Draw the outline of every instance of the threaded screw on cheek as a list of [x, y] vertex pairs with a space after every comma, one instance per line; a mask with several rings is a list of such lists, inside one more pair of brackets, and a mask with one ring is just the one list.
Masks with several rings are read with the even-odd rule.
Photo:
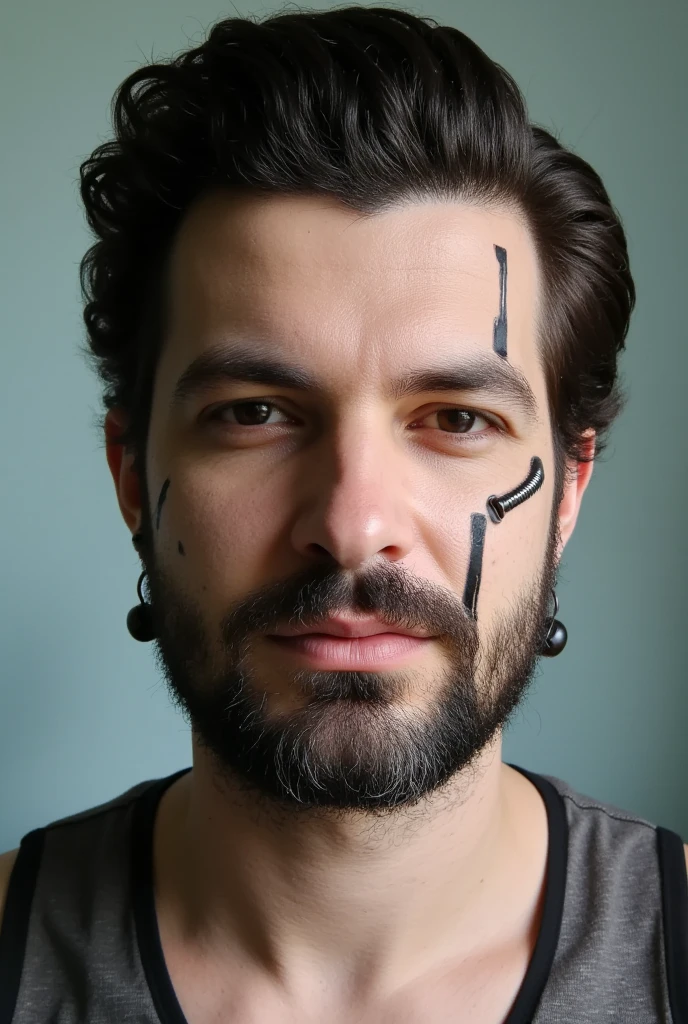
[[501, 496], [490, 495], [487, 500], [487, 508], [492, 522], [497, 524], [503, 521], [505, 514], [532, 496], [542, 485], [544, 481], [544, 468], [540, 457], [534, 456], [531, 461], [529, 474], [521, 485]]

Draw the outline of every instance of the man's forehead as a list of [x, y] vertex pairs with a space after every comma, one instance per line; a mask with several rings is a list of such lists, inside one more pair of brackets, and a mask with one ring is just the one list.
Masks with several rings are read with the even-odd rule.
[[388, 360], [411, 367], [426, 355], [447, 356], [492, 352], [493, 324], [500, 311], [500, 268], [495, 247], [507, 253], [508, 268], [506, 296], [510, 362], [528, 377], [537, 373], [534, 332], [538, 279], [537, 264], [529, 234], [516, 214], [454, 203], [420, 203], [365, 217], [328, 200], [311, 197], [276, 197], [247, 201], [214, 192], [192, 209], [179, 233], [170, 265], [171, 341], [177, 368], [228, 338], [256, 339], [290, 356], [346, 370], [347, 360], [358, 374], [384, 372]]
[[472, 203], [441, 201], [406, 202], [380, 212], [365, 215], [329, 198], [312, 196], [238, 196], [234, 193], [215, 190], [201, 197], [187, 213], [176, 237], [173, 271], [212, 289], [222, 282], [206, 272], [229, 263], [242, 277], [258, 272], [262, 279], [290, 273], [306, 267], [320, 277], [330, 269], [369, 272], [371, 265], [394, 281], [396, 275], [455, 274], [490, 284], [494, 278], [493, 242], [508, 248], [519, 256], [521, 273], [533, 272], [533, 244], [523, 218], [514, 211]]

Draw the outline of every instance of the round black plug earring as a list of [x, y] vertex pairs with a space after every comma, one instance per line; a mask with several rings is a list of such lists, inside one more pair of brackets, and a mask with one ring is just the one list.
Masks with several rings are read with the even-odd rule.
[[558, 620], [555, 617], [558, 611], [559, 604], [555, 591], [551, 590], [554, 601], [554, 610], [553, 615], [548, 617], [545, 624], [546, 632], [540, 652], [541, 656], [554, 657], [560, 654], [564, 649], [566, 645], [568, 637], [566, 627]]
[[137, 588], [140, 604], [130, 609], [126, 621], [128, 630], [133, 638], [142, 642], [148, 642], [155, 638], [155, 630], [153, 622], [152, 609], [151, 605], [145, 601], [142, 592], [142, 583], [147, 574], [144, 569], [139, 578]]
[[[145, 601], [142, 590], [143, 581], [147, 574], [145, 570], [140, 575], [137, 585], [137, 592], [140, 604], [130, 609], [127, 616], [126, 623], [131, 636], [139, 642], [148, 642], [155, 639], [156, 633], [154, 625], [152, 608], [150, 604]], [[132, 542], [137, 551], [142, 539], [142, 534], [138, 533], [132, 536]]]

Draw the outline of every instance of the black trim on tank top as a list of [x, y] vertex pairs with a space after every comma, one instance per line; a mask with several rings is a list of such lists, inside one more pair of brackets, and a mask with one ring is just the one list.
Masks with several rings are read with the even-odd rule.
[[29, 832], [23, 837], [10, 875], [0, 936], [0, 1024], [10, 1024], [15, 1011], [20, 985], [29, 928], [31, 908], [44, 845], [45, 827]]
[[156, 814], [161, 799], [165, 791], [178, 779], [189, 772], [192, 768], [185, 768], [152, 784], [137, 800], [132, 821], [131, 871], [133, 910], [137, 939], [142, 966], [155, 1008], [162, 1024], [188, 1024], [178, 1000], [167, 969], [161, 944], [155, 905], [153, 871], [153, 833]]
[[662, 909], [668, 991], [673, 1024], [688, 1024], [688, 881], [683, 841], [678, 834], [658, 825], [656, 832], [661, 883]]
[[504, 1024], [531, 1024], [549, 977], [557, 948], [562, 924], [568, 863], [569, 835], [568, 820], [563, 799], [557, 789], [541, 775], [510, 763], [511, 767], [526, 777], [538, 790], [545, 804], [548, 823], [548, 844], [544, 903], [540, 928], [532, 956], [520, 988]]
[[[162, 1024], [188, 1024], [178, 1000], [168, 972], [161, 943], [156, 913], [153, 880], [153, 834], [156, 811], [163, 794], [170, 785], [191, 769], [185, 769], [154, 783], [138, 797], [133, 819], [132, 864], [133, 910], [141, 962], [156, 1011]], [[504, 1024], [530, 1024], [548, 980], [557, 947], [562, 921], [568, 857], [568, 822], [564, 801], [554, 786], [543, 777], [515, 765], [509, 765], [534, 783], [545, 804], [548, 823], [548, 845], [544, 904], [539, 934], [524, 978]]]

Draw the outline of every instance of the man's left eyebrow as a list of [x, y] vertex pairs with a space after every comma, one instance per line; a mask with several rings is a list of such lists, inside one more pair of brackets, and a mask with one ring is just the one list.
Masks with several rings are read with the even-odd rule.
[[525, 375], [513, 365], [505, 362], [491, 354], [469, 356], [457, 364], [445, 362], [434, 367], [406, 372], [395, 379], [388, 390], [388, 397], [393, 399], [424, 392], [450, 392], [467, 393], [480, 392], [494, 397], [519, 410], [529, 422], [534, 423], [538, 420], [538, 407], [535, 395]]
[[[518, 408], [529, 421], [537, 421], [537, 402], [533, 391], [525, 376], [514, 366], [497, 359], [491, 354], [470, 356], [459, 363], [443, 362], [434, 366], [405, 372], [395, 378], [385, 390], [385, 398], [396, 401], [404, 397], [425, 392], [467, 393], [484, 392]], [[208, 389], [230, 383], [251, 383], [305, 392], [325, 394], [329, 387], [308, 369], [290, 364], [275, 356], [233, 347], [221, 346], [206, 351], [194, 359], [178, 380], [173, 392], [171, 404], [176, 405]]]

